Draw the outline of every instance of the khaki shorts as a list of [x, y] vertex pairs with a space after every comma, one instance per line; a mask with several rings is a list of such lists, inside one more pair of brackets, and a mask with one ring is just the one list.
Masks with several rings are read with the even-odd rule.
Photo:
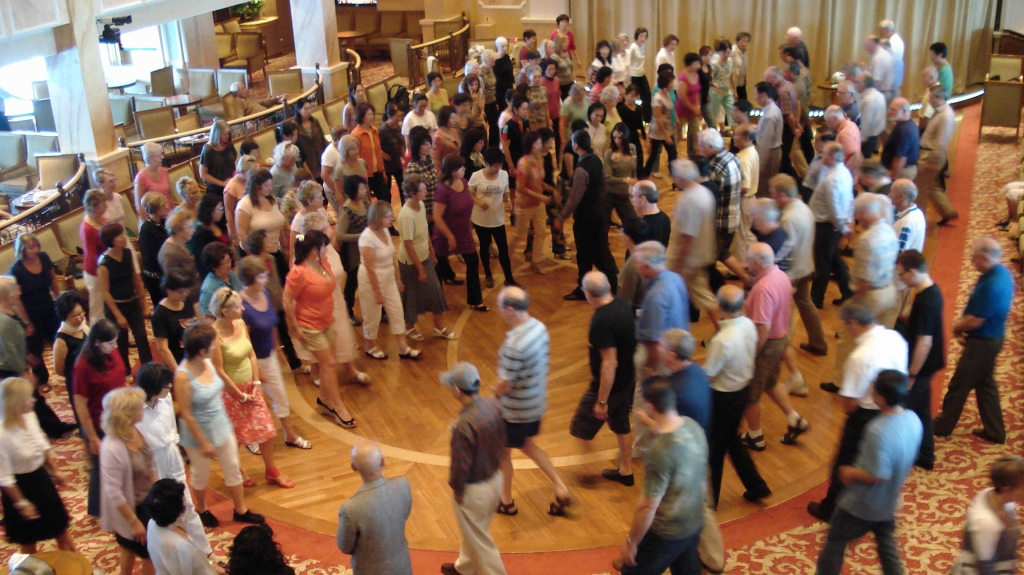
[[750, 403], [758, 403], [764, 391], [770, 390], [777, 384], [781, 369], [781, 365], [784, 355], [789, 343], [789, 336], [780, 338], [769, 339], [755, 359], [755, 367], [753, 376], [749, 384], [750, 390]]
[[702, 267], [700, 268], [684, 268], [681, 275], [685, 282], [687, 288], [690, 301], [696, 308], [702, 311], [715, 310], [718, 306], [717, 300], [710, 289], [707, 268]]
[[320, 331], [299, 326], [301, 331], [306, 340], [304, 346], [311, 352], [321, 351], [329, 349], [334, 345], [336, 335], [333, 326], [328, 327], [326, 330]]

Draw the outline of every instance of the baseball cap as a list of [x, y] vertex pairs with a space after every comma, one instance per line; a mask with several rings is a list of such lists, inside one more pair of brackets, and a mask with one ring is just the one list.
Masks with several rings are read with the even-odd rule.
[[480, 384], [480, 377], [479, 372], [473, 364], [466, 362], [458, 362], [451, 369], [441, 374], [440, 380], [443, 385], [450, 387], [455, 387], [464, 392], [471, 393], [475, 393], [479, 390]]

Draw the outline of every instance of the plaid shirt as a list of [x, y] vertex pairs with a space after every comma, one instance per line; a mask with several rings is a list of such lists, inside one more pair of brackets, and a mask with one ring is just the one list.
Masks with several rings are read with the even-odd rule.
[[851, 274], [854, 280], [864, 280], [874, 289], [885, 287], [892, 284], [896, 260], [900, 250], [899, 240], [892, 226], [879, 219], [860, 234], [854, 253], [854, 260]]
[[431, 156], [428, 155], [421, 158], [417, 161], [410, 161], [405, 168], [404, 177], [406, 179], [413, 174], [421, 176], [427, 190], [427, 195], [424, 204], [428, 221], [432, 221], [432, 216], [434, 197], [438, 183], [438, 173]]
[[710, 158], [710, 180], [718, 184], [719, 190], [717, 201], [716, 227], [719, 232], [726, 233], [733, 233], [738, 229], [740, 220], [740, 201], [742, 190], [742, 174], [740, 164], [735, 155], [723, 149]]
[[452, 429], [451, 446], [451, 462], [449, 484], [456, 495], [462, 495], [467, 485], [484, 481], [492, 477], [499, 468], [499, 463], [506, 444], [505, 424], [501, 416], [500, 402], [493, 398], [483, 398], [478, 396], [470, 403], [463, 407]]

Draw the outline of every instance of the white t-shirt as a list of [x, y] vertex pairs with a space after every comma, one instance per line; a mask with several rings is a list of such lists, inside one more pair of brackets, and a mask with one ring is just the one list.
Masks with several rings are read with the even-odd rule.
[[341, 164], [342, 158], [336, 144], [332, 143], [326, 147], [321, 156], [321, 167], [330, 167], [330, 173], [333, 174], [335, 169]]
[[[1001, 519], [992, 508], [987, 500], [992, 488], [988, 488], [981, 491], [973, 500], [967, 512], [967, 535], [971, 537], [971, 541], [975, 557], [982, 561], [991, 561], [994, 557], [1000, 537], [1006, 528]], [[1014, 517], [1016, 512], [1016, 505], [1011, 501], [1003, 507], [1010, 517]]]
[[250, 214], [250, 230], [265, 229], [267, 233], [266, 253], [276, 253], [281, 249], [280, 234], [286, 222], [285, 218], [281, 212], [276, 201], [269, 210], [255, 209], [248, 193], [237, 203], [235, 216], [237, 221], [241, 213]]
[[689, 253], [682, 265], [684, 269], [694, 269], [708, 266], [717, 260], [717, 237], [715, 229], [715, 218], [716, 202], [712, 193], [702, 185], [679, 192], [676, 213], [672, 223], [672, 234], [668, 249], [668, 261], [670, 269], [682, 275], [683, 269], [676, 269], [676, 262], [679, 245], [679, 234], [693, 237]]
[[[291, 224], [291, 231], [297, 234], [305, 234], [306, 232], [303, 223], [307, 214], [300, 211], [295, 215]], [[328, 211], [323, 207], [318, 208], [316, 213], [320, 214], [324, 219], [324, 221], [330, 223]], [[333, 240], [335, 232], [333, 228], [328, 225], [328, 228], [325, 233]]]
[[839, 395], [856, 400], [861, 408], [875, 410], [879, 409], [870, 391], [880, 371], [892, 369], [907, 374], [908, 346], [906, 340], [897, 332], [877, 324], [868, 331], [859, 336], [855, 341], [855, 348], [848, 358], [845, 367]]
[[672, 66], [673, 70], [677, 67], [674, 53], [667, 50], [667, 49], [663, 47], [657, 52], [654, 64], [655, 70], [663, 64], [668, 64]]
[[745, 197], [752, 197], [756, 196], [759, 185], [759, 172], [760, 168], [759, 157], [757, 150], [753, 145], [740, 150], [736, 155], [740, 164], [742, 179], [742, 188], [746, 189]]
[[488, 202], [489, 206], [486, 210], [474, 203], [471, 220], [474, 225], [487, 228], [495, 228], [504, 226], [504, 196], [508, 193], [509, 181], [508, 172], [500, 169], [495, 179], [488, 179], [485, 175], [483, 170], [479, 170], [473, 173], [468, 183], [470, 191], [475, 197]]
[[432, 133], [438, 129], [436, 117], [432, 111], [427, 109], [421, 117], [414, 112], [407, 113], [402, 123], [401, 134], [408, 137], [412, 128], [419, 126], [425, 127]]

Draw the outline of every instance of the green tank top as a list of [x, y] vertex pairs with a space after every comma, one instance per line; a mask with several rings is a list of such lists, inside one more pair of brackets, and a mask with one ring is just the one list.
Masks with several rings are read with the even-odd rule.
[[249, 338], [242, 335], [230, 341], [220, 338], [224, 369], [230, 379], [237, 385], [249, 383], [253, 378], [252, 364], [249, 360], [253, 348]]

